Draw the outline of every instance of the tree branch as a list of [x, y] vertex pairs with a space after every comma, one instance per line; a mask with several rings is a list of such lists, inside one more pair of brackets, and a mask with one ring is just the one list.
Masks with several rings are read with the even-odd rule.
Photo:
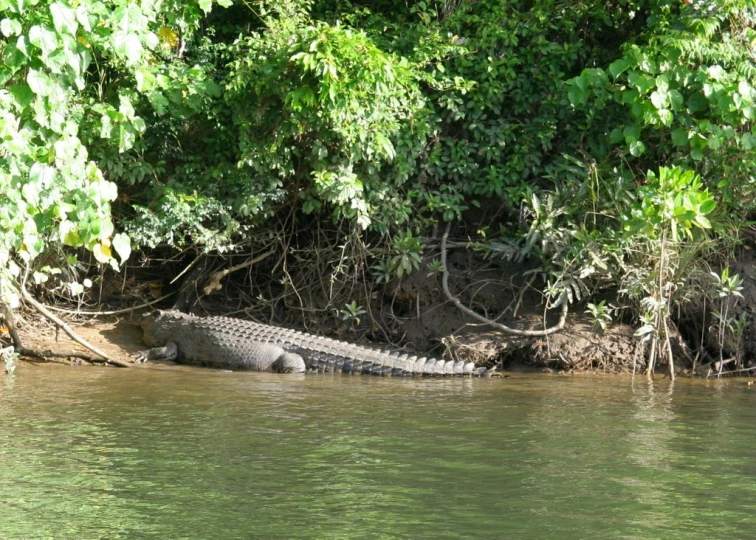
[[274, 250], [270, 250], [254, 258], [226, 269], [218, 271], [210, 275], [206, 282], [206, 284], [203, 288], [203, 291], [206, 296], [217, 290], [221, 289], [220, 281], [226, 276], [231, 273], [253, 265], [265, 259], [274, 253]]

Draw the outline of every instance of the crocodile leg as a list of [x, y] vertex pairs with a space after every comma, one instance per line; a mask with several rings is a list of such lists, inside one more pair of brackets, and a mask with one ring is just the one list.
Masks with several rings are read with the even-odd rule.
[[137, 352], [133, 356], [136, 363], [143, 363], [148, 361], [161, 360], [170, 360], [168, 361], [176, 360], [178, 356], [178, 347], [176, 343], [172, 341], [161, 347], [155, 347], [150, 349]]
[[282, 353], [271, 365], [270, 367], [272, 371], [280, 373], [302, 373], [306, 371], [305, 363], [301, 356], [297, 354], [281, 351]]

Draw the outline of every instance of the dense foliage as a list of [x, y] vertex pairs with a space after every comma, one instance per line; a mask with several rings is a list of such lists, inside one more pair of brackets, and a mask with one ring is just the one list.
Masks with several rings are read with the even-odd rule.
[[[84, 1], [78, 3], [5, 1], [0, 2], [0, 31], [2, 35], [1, 101], [2, 165], [0, 169], [0, 263], [4, 299], [13, 304], [17, 299], [11, 283], [30, 270], [37, 282], [45, 281], [49, 274], [59, 272], [61, 264], [76, 265], [75, 252], [64, 252], [63, 247], [88, 249], [98, 261], [118, 267], [112, 249], [125, 261], [131, 252], [129, 237], [116, 232], [111, 218], [111, 204], [118, 196], [117, 176], [105, 175], [108, 153], [123, 161], [147, 128], [145, 120], [136, 113], [141, 94], [157, 105], [170, 103], [162, 93], [178, 92], [181, 83], [167, 77], [170, 64], [160, 63], [169, 47], [160, 36], [160, 24], [168, 15], [179, 27], [192, 7], [181, 3], [172, 4]], [[75, 281], [68, 283], [74, 293], [81, 291], [81, 286]], [[195, 7], [194, 20], [200, 11]]]
[[[419, 266], [422, 234], [433, 224], [471, 219], [465, 212], [483, 203], [503, 208], [496, 223], [476, 224], [486, 236], [485, 247], [491, 255], [535, 260], [553, 306], [581, 299], [602, 288], [613, 287], [629, 299], [640, 317], [658, 332], [674, 303], [687, 296], [678, 271], [702, 255], [726, 251], [754, 209], [756, 85], [756, 10], [748, 0], [589, 0], [585, 2], [538, 0], [371, 2], [319, 0], [186, 2], [148, 0], [0, 1], [2, 52], [0, 207], [0, 266], [6, 286], [28, 269], [38, 279], [76, 263], [71, 248], [86, 248], [100, 262], [118, 266], [113, 251], [125, 261], [134, 243], [145, 249], [163, 245], [221, 252], [252, 244], [252, 231], [276, 229], [296, 216], [340, 224], [334, 247], [351, 233], [386, 247], [372, 253], [376, 279], [391, 279]], [[110, 213], [114, 201], [120, 225], [117, 232]]]

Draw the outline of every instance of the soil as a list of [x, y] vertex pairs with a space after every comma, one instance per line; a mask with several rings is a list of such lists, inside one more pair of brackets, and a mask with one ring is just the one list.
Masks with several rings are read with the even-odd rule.
[[[82, 323], [70, 323], [78, 335], [85, 340], [100, 349], [114, 359], [132, 363], [131, 355], [146, 348], [141, 340], [141, 330], [137, 323], [127, 320], [93, 320]], [[89, 350], [70, 339], [63, 331], [57, 331], [48, 321], [31, 319], [19, 324], [19, 332], [23, 345], [36, 351], [53, 351], [59, 354], [76, 353], [96, 357]], [[75, 365], [83, 363], [79, 358], [63, 356], [59, 358], [51, 358], [52, 361]]]

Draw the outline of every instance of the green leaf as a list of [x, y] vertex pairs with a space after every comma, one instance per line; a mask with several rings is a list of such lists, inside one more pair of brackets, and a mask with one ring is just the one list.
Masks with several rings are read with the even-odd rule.
[[678, 91], [673, 89], [669, 91], [669, 96], [671, 108], [674, 112], [680, 110], [684, 102], [684, 98], [682, 94]]
[[31, 102], [34, 98], [34, 93], [28, 84], [23, 83], [19, 84], [15, 84], [8, 89], [15, 99], [19, 106], [19, 107], [24, 108], [28, 107]]
[[667, 102], [667, 94], [659, 91], [655, 91], [650, 94], [650, 99], [652, 103], [656, 109], [661, 109], [665, 107]]
[[52, 84], [48, 76], [44, 73], [30, 68], [27, 75], [27, 82], [31, 91], [40, 96], [49, 96], [52, 92]]
[[124, 119], [129, 120], [133, 119], [135, 114], [135, 110], [128, 96], [121, 94], [119, 96], [119, 111]]
[[632, 156], [638, 157], [642, 155], [645, 151], [646, 147], [642, 141], [634, 141], [629, 145], [629, 149]]
[[626, 143], [630, 144], [636, 141], [640, 138], [641, 132], [641, 128], [637, 125], [629, 125], [624, 128], [623, 133]]
[[611, 75], [615, 78], [625, 71], [630, 67], [630, 61], [624, 58], [620, 58], [609, 65], [608, 70]]
[[709, 229], [711, 228], [711, 224], [707, 218], [702, 215], [696, 215], [694, 222], [698, 227], [705, 229]]
[[669, 80], [667, 75], [663, 74], [658, 76], [655, 80], [658, 92], [662, 94], [666, 94], [669, 89]]
[[117, 187], [115, 183], [104, 180], [98, 180], [90, 184], [89, 196], [100, 203], [103, 201], [114, 201], [117, 197]]
[[161, 116], [166, 113], [170, 104], [169, 100], [164, 96], [162, 92], [156, 91], [147, 93], [147, 98], [150, 103], [155, 110], [158, 115]]
[[58, 45], [56, 34], [52, 31], [40, 25], [35, 25], [30, 28], [28, 36], [31, 44], [36, 46], [42, 50], [43, 55], [47, 56], [55, 50], [57, 49]]
[[650, 324], [647, 324], [635, 331], [634, 336], [636, 337], [640, 337], [645, 336], [651, 334], [655, 332], [655, 326], [654, 326]]
[[131, 253], [131, 243], [130, 239], [127, 235], [122, 233], [117, 233], [114, 237], [112, 241], [112, 245], [118, 254], [122, 264], [126, 262], [129, 257]]
[[212, 0], [199, 0], [199, 6], [205, 14], [209, 14], [211, 12], [212, 8]]
[[117, 21], [117, 28], [126, 34], [137, 32], [143, 32], [147, 31], [147, 20], [144, 16], [142, 10], [138, 4], [134, 2], [130, 2], [126, 5], [120, 7], [113, 12], [113, 16]]
[[119, 56], [126, 58], [130, 64], [135, 64], [141, 59], [142, 51], [142, 45], [138, 35], [132, 33], [128, 33], [124, 31], [120, 31], [113, 34], [112, 40], [114, 49]]
[[29, 175], [30, 181], [39, 185], [43, 188], [48, 188], [55, 183], [56, 171], [53, 167], [37, 162], [38, 163], [33, 164], [30, 170]]
[[137, 89], [139, 92], [146, 93], [151, 91], [155, 88], [156, 80], [155, 76], [151, 72], [143, 68], [136, 71], [134, 75], [137, 85]]
[[76, 281], [73, 281], [68, 284], [69, 289], [71, 294], [74, 296], [78, 296], [84, 293], [84, 286]]
[[78, 234], [78, 228], [76, 224], [66, 219], [65, 219], [58, 225], [58, 233], [60, 241], [66, 246], [75, 247], [81, 246], [80, 245], [81, 240]]
[[624, 138], [623, 131], [618, 128], [616, 128], [611, 131], [609, 135], [609, 139], [610, 143], [615, 144], [619, 143], [624, 141]]
[[725, 80], [727, 76], [727, 72], [719, 65], [713, 65], [706, 69], [707, 74], [712, 80], [719, 81]]
[[33, 207], [38, 206], [40, 201], [39, 198], [39, 186], [35, 183], [25, 183], [22, 188], [22, 193], [25, 200]]
[[696, 113], [701, 112], [707, 109], [709, 105], [708, 101], [704, 95], [700, 93], [695, 93], [689, 97], [687, 104], [688, 110], [691, 113]]
[[688, 145], [689, 133], [687, 129], [683, 128], [678, 128], [680, 129], [673, 130], [671, 134], [672, 140], [674, 145], [679, 147], [683, 147]]
[[82, 28], [88, 32], [92, 30], [90, 19], [91, 16], [94, 20], [97, 16], [92, 12], [95, 11], [87, 8], [91, 7], [85, 4], [77, 6], [75, 14], [77, 22], [82, 26]]
[[52, 15], [53, 23], [56, 30], [59, 34], [67, 33], [71, 35], [75, 36], [78, 28], [78, 23], [76, 17], [76, 12], [71, 8], [59, 2], [56, 2], [50, 5], [50, 11]]
[[748, 81], [744, 80], [740, 80], [738, 84], [738, 91], [743, 98], [749, 100], [751, 99], [753, 93], [753, 89], [750, 85]]
[[568, 97], [571, 103], [574, 107], [587, 103], [587, 93], [582, 89], [576, 86], [572, 86], [568, 91]]
[[136, 134], [134, 129], [130, 125], [121, 124], [119, 127], [119, 152], [124, 152], [131, 149], [136, 141]]
[[22, 25], [17, 20], [5, 18], [0, 23], [0, 30], [5, 37], [16, 36], [21, 34], [22, 30]]
[[700, 204], [698, 210], [700, 214], [704, 215], [708, 214], [714, 210], [716, 206], [716, 203], [714, 199], [708, 199]]
[[660, 120], [662, 124], [668, 127], [672, 124], [673, 116], [670, 110], [666, 109], [658, 109], [658, 115]]

